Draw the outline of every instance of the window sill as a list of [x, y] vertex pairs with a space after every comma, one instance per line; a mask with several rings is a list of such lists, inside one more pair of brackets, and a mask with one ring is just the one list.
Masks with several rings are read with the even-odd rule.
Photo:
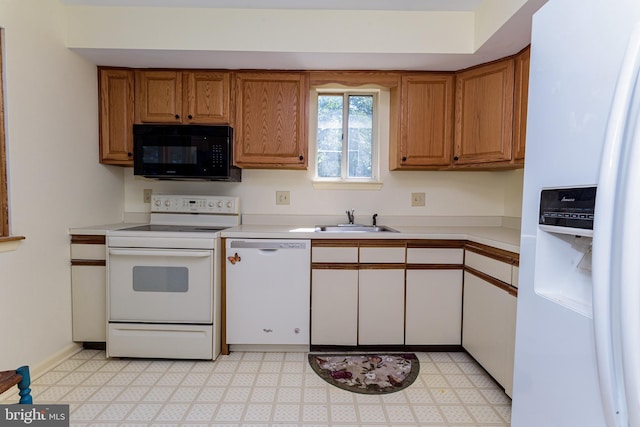
[[316, 189], [346, 190], [380, 190], [384, 184], [382, 182], [376, 181], [359, 182], [351, 181], [313, 181], [313, 188]]
[[21, 241], [26, 238], [23, 236], [8, 236], [4, 237], [0, 237], [0, 253], [4, 252], [8, 252], [15, 251], [18, 247]]

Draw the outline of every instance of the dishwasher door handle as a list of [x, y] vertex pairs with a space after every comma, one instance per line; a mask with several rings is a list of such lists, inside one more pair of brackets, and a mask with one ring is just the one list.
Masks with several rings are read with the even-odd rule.
[[161, 257], [177, 257], [200, 258], [212, 256], [212, 252], [208, 251], [190, 251], [168, 250], [151, 250], [129, 249], [119, 249], [109, 248], [109, 255], [130, 256], [138, 256]]

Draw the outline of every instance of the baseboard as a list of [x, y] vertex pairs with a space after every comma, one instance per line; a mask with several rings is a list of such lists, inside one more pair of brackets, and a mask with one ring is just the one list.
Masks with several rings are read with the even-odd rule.
[[51, 356], [35, 365], [30, 365], [30, 374], [32, 381], [43, 375], [62, 362], [83, 349], [82, 345], [79, 343], [72, 343]]

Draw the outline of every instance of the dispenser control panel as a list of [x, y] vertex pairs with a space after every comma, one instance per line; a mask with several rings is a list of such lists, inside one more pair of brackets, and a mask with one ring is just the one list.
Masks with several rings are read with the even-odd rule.
[[539, 220], [539, 225], [541, 229], [552, 232], [584, 236], [592, 236], [594, 220], [596, 195], [596, 186], [548, 188], [541, 190]]

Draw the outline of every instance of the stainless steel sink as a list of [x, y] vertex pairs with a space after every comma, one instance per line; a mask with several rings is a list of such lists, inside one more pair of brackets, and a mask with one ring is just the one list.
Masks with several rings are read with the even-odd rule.
[[362, 225], [360, 224], [338, 224], [334, 225], [319, 225], [315, 227], [315, 232], [381, 232], [398, 232], [398, 230], [385, 226]]

